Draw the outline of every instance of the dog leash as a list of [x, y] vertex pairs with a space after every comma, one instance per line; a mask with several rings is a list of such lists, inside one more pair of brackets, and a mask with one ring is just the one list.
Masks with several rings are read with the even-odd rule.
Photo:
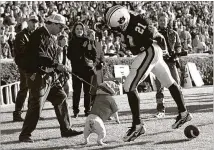
[[69, 72], [80, 80], [93, 87], [94, 88], [98, 88], [96, 87], [90, 83], [86, 81], [82, 78], [75, 74], [71, 72]]

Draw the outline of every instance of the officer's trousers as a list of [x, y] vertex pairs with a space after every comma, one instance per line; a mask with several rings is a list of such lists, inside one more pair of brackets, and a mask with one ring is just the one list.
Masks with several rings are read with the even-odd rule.
[[33, 73], [35, 74], [31, 74], [27, 81], [28, 81], [29, 93], [29, 101], [27, 113], [24, 122], [22, 130], [20, 137], [30, 137], [32, 132], [35, 130], [37, 124], [43, 107], [46, 99], [51, 102], [54, 107], [55, 112], [60, 126], [61, 133], [64, 132], [68, 131], [71, 127], [71, 123], [70, 116], [68, 109], [68, 105], [66, 99], [67, 98], [65, 93], [57, 77], [57, 73], [42, 75], [38, 73]]

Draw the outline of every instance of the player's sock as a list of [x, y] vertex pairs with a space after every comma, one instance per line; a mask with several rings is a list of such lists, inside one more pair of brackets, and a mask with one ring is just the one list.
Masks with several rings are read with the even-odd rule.
[[139, 103], [140, 99], [138, 95], [137, 91], [131, 91], [127, 93], [128, 99], [132, 114], [133, 120], [133, 126], [134, 126], [141, 123], [140, 116], [140, 105]]
[[187, 110], [185, 105], [184, 102], [184, 98], [182, 92], [177, 83], [172, 84], [169, 88], [169, 92], [170, 90], [171, 95], [175, 101], [177, 105], [179, 113], [182, 112], [186, 111]]

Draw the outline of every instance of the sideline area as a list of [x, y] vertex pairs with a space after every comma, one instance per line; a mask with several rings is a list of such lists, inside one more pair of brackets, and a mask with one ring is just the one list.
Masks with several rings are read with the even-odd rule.
[[[46, 102], [42, 114], [45, 120], [39, 121], [37, 128], [33, 133], [32, 137], [36, 142], [32, 144], [24, 144], [18, 142], [18, 137], [21, 130], [22, 124], [21, 122], [12, 122], [12, 111], [14, 110], [14, 106], [1, 107], [1, 149], [8, 150], [14, 149], [19, 150], [34, 149], [38, 150], [63, 149], [84, 149], [86, 150], [91, 149], [95, 150], [106, 149], [134, 149], [132, 150], [140, 149], [151, 150], [156, 149], [160, 150], [164, 149], [175, 150], [184, 150], [195, 149], [200, 150], [209, 149], [213, 149], [213, 135], [211, 134], [214, 130], [213, 125], [213, 86], [205, 86], [201, 87], [195, 87], [187, 89], [183, 89], [183, 93], [185, 97], [185, 100], [189, 110], [193, 115], [193, 120], [177, 130], [172, 130], [171, 125], [174, 121], [177, 112], [175, 104], [167, 90], [165, 91], [166, 107], [166, 117], [162, 119], [158, 119], [154, 118], [156, 110], [155, 92], [140, 93], [141, 103], [140, 101], [141, 109], [141, 116], [145, 123], [147, 130], [146, 134], [141, 136], [133, 142], [123, 143], [122, 138], [127, 129], [131, 124], [131, 115], [126, 95], [119, 95], [115, 97], [119, 107], [119, 117], [122, 124], [118, 124], [113, 120], [109, 121], [105, 123], [107, 135], [104, 141], [109, 145], [102, 147], [96, 145], [96, 135], [92, 135], [90, 139], [91, 142], [86, 146], [80, 145], [83, 141], [83, 134], [76, 137], [68, 138], [61, 138], [60, 133], [59, 126], [57, 122], [53, 107], [49, 102]], [[190, 141], [184, 136], [183, 131], [185, 127], [190, 124], [197, 125], [201, 131], [199, 137]], [[81, 100], [80, 117], [76, 118], [72, 118], [73, 128], [79, 130], [83, 130], [85, 120], [84, 113], [83, 100]], [[69, 102], [71, 106], [72, 102], [70, 98]], [[26, 112], [22, 113], [24, 117]], [[72, 112], [72, 108], [70, 108], [70, 112]], [[24, 110], [26, 111], [26, 106]]]

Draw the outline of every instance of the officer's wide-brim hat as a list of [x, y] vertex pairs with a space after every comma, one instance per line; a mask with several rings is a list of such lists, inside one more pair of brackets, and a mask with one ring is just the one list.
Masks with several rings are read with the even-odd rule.
[[115, 95], [116, 93], [115, 89], [119, 88], [117, 84], [115, 82], [111, 81], [105, 81], [98, 86], [97, 94], [103, 94], [103, 92], [107, 93], [111, 95]]
[[60, 14], [55, 13], [46, 18], [46, 21], [53, 22], [53, 23], [62, 24], [65, 29], [68, 29], [68, 26], [66, 25], [66, 21], [65, 17]]

